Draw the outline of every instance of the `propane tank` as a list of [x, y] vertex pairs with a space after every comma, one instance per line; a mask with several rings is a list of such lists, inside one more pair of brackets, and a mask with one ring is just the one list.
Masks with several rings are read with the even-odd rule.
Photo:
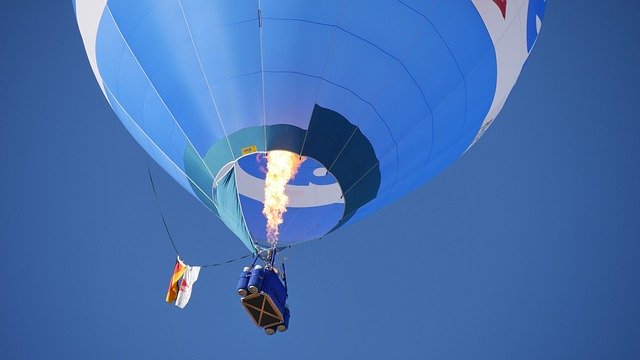
[[260, 291], [264, 278], [264, 270], [262, 266], [258, 265], [256, 265], [251, 272], [251, 275], [248, 282], [248, 289], [250, 293], [256, 293]]
[[237, 286], [237, 294], [243, 297], [247, 295], [248, 294], [248, 290], [247, 289], [250, 277], [252, 272], [251, 267], [244, 267], [240, 275]]

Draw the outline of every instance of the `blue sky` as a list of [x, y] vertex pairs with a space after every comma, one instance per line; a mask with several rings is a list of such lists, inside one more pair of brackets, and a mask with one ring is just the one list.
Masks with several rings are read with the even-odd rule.
[[[87, 61], [70, 2], [3, 2], [0, 6], [1, 67], [0, 156], [4, 168], [0, 189], [0, 253], [4, 255], [0, 285], [5, 291], [0, 308], [0, 350], [6, 359], [77, 358], [238, 358], [242, 356], [276, 356], [287, 359], [418, 358], [443, 359], [640, 359], [640, 260], [640, 124], [636, 110], [640, 93], [640, 8], [635, 1], [620, 0], [613, 4], [590, 0], [579, 2], [553, 1], [549, 4], [541, 37], [500, 117], [476, 147], [442, 174], [412, 194], [359, 222], [319, 241], [307, 243], [289, 251], [291, 330], [269, 338], [253, 326], [240, 306], [234, 287], [242, 262], [202, 271], [189, 306], [183, 312], [163, 300], [175, 255], [165, 235], [147, 175], [148, 158], [116, 118], [99, 90]], [[161, 204], [180, 250], [195, 262], [209, 263], [244, 255], [245, 247], [216, 219], [152, 163]]]

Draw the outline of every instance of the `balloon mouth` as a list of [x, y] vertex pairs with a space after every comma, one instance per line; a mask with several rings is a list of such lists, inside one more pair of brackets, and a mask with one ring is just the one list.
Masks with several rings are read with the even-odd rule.
[[[343, 217], [345, 210], [345, 203], [342, 189], [334, 174], [316, 159], [306, 156], [295, 177], [289, 181], [285, 188], [285, 193], [289, 199], [287, 210], [283, 215], [283, 221], [279, 228], [278, 246], [285, 246], [295, 243], [319, 238], [331, 231]], [[262, 212], [264, 206], [265, 192], [265, 182], [267, 171], [267, 161], [266, 152], [259, 151], [244, 155], [237, 159], [226, 164], [218, 173], [213, 183], [214, 191], [219, 181], [233, 169], [235, 178], [239, 203], [244, 221], [253, 241], [262, 246], [268, 246], [266, 226], [266, 218]]]

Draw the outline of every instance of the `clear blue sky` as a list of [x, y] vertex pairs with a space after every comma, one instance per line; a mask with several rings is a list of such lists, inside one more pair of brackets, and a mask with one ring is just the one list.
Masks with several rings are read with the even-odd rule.
[[[550, 1], [542, 34], [520, 80], [494, 126], [474, 149], [426, 186], [364, 220], [324, 239], [289, 250], [291, 329], [270, 338], [254, 327], [240, 306], [234, 287], [242, 262], [202, 271], [189, 306], [182, 311], [163, 301], [175, 254], [166, 239], [145, 168], [148, 158], [117, 119], [100, 92], [87, 62], [70, 1], [6, 2], [0, 3], [0, 93], [0, 158], [3, 168], [0, 184], [0, 288], [5, 289], [0, 305], [0, 357], [4, 359], [103, 359], [130, 358], [134, 359], [276, 357], [286, 359], [640, 359], [640, 125], [637, 109], [640, 97], [640, 5], [633, 1]], [[245, 254], [245, 247], [215, 218], [153, 164], [162, 205], [181, 251], [195, 262], [209, 263]]]

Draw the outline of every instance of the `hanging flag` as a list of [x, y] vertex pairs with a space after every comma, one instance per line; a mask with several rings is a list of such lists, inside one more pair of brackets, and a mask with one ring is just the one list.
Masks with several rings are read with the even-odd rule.
[[178, 257], [174, 266], [174, 269], [166, 296], [166, 303], [170, 303], [176, 300], [178, 293], [178, 283], [180, 279], [183, 275], [186, 269], [186, 265], [181, 261], [179, 257]]
[[201, 267], [197, 266], [190, 266], [186, 265], [186, 270], [183, 276], [180, 286], [175, 305], [183, 309], [187, 304], [190, 298], [192, 292], [192, 288], [193, 284], [197, 281]]

